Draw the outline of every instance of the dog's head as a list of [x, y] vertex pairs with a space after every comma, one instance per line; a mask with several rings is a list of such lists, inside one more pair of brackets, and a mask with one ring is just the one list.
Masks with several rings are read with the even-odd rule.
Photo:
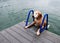
[[34, 18], [38, 19], [42, 17], [42, 13], [39, 11], [34, 11]]

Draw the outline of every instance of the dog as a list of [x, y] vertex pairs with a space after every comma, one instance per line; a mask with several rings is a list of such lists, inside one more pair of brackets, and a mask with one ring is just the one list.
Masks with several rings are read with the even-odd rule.
[[[34, 14], [33, 15], [35, 19], [34, 20], [30, 25], [26, 26], [25, 25], [25, 29], [29, 28], [35, 25], [36, 27], [37, 25], [36, 35], [38, 35], [39, 37], [40, 33], [40, 26], [42, 22], [43, 17], [41, 12], [38, 10], [34, 11]], [[45, 25], [46, 27], [46, 20], [44, 20], [44, 22], [42, 26], [43, 29]]]

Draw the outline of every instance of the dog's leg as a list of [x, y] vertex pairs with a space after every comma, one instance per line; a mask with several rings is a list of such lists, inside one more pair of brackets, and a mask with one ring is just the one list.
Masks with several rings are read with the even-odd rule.
[[35, 30], [36, 33], [40, 27], [39, 26], [35, 26], [37, 27]]
[[29, 28], [33, 26], [34, 26], [35, 22], [33, 22], [29, 25], [24, 27], [26, 28], [25, 29]]
[[41, 35], [40, 34], [40, 28], [39, 28], [36, 33], [37, 36]]

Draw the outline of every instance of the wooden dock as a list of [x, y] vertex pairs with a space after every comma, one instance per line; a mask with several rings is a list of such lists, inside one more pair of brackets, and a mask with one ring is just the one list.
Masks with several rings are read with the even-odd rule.
[[0, 31], [0, 43], [60, 43], [60, 36], [57, 35], [48, 31], [44, 31], [39, 37], [37, 36], [36, 35], [33, 29], [24, 29], [25, 22], [21, 22], [13, 26], [2, 31]]

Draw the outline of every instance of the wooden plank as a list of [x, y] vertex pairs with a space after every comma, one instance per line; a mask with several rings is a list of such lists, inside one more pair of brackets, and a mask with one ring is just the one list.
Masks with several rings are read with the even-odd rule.
[[[33, 36], [34, 37], [30, 36], [17, 28], [14, 27], [16, 26], [13, 27], [10, 29], [16, 32], [24, 37], [26, 38], [24, 39], [26, 39], [32, 43], [33, 41], [35, 43], [34, 39], [36, 39], [36, 37], [35, 36], [37, 35]], [[21, 28], [20, 27], [20, 29], [21, 29]], [[22, 29], [23, 29], [23, 28], [22, 27]], [[41, 42], [40, 41], [40, 43], [41, 43]]]
[[[18, 25], [19, 27], [23, 26], [24, 27], [24, 25], [21, 24], [26, 24], [23, 22]], [[34, 43], [37, 42], [33, 40], [32, 42], [34, 42]], [[35, 35], [33, 37], [35, 37], [34, 39], [36, 39]], [[51, 41], [47, 41], [52, 43]], [[48, 40], [44, 38], [45, 40]], [[39, 40], [41, 40], [39, 39]], [[32, 34], [32, 33], [31, 33]], [[40, 37], [39, 37], [40, 38]], [[41, 42], [41, 41], [40, 41]], [[44, 42], [44, 41], [43, 41]]]
[[24, 29], [24, 25], [22, 26], [21, 24], [25, 24], [23, 23], [25, 22], [21, 22], [20, 24], [14, 26], [19, 29], [20, 27], [20, 31], [21, 30], [26, 33], [33, 37], [35, 34], [33, 34], [30, 30], [32, 29]]
[[53, 43], [53, 42], [43, 37], [40, 37], [40, 41], [43, 43]]
[[1, 39], [0, 37], [0, 43], [60, 43], [60, 36], [57, 35], [48, 31], [46, 31], [42, 32], [40, 36], [39, 37], [37, 36], [32, 28], [26, 29], [24, 29], [25, 23], [26, 22], [22, 22], [20, 23], [19, 23], [9, 28], [2, 31], [0, 31], [0, 35]]
[[[57, 35], [48, 31], [44, 31], [41, 36], [42, 37], [43, 37], [55, 43], [58, 43], [56, 42], [60, 43], [60, 36]], [[24, 26], [23, 27], [25, 26], [23, 25], [21, 25], [24, 24], [26, 23], [23, 22], [21, 23], [23, 24], [19, 23], [21, 24], [20, 25]]]
[[56, 37], [52, 34], [48, 32], [50, 31], [44, 31], [41, 35], [41, 37], [43, 37], [55, 43], [60, 43], [60, 39], [58, 38], [56, 38], [57, 36]]
[[6, 32], [7, 32], [12, 36], [22, 43], [29, 43], [31, 42], [27, 40], [23, 37], [17, 33], [9, 29], [7, 29]]
[[[33, 37], [26, 33], [21, 30], [21, 28], [16, 28], [15, 26], [10, 29], [16, 32], [20, 35], [24, 37], [26, 39], [30, 41], [34, 40], [33, 39]], [[23, 28], [22, 27], [22, 29], [23, 29]]]
[[0, 33], [3, 35], [12, 43], [21, 43], [13, 37], [4, 30]]
[[[29, 30], [30, 33], [34, 35], [35, 33], [33, 29], [34, 28], [30, 28], [25, 30]], [[24, 20], [23, 22], [19, 23], [20, 26], [24, 28], [25, 24]]]
[[0, 32], [0, 43], [10, 43], [10, 41], [2, 35], [1, 34]]
[[58, 39], [60, 39], [60, 35], [59, 37], [57, 34], [47, 31], [46, 30], [47, 33], [45, 34], [49, 34], [48, 35]]

